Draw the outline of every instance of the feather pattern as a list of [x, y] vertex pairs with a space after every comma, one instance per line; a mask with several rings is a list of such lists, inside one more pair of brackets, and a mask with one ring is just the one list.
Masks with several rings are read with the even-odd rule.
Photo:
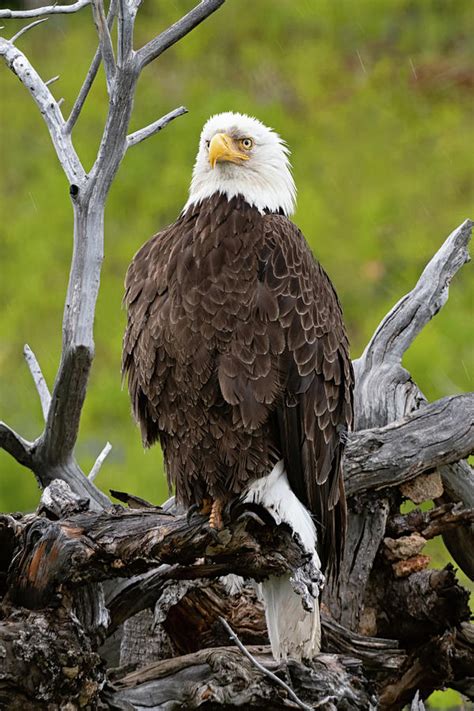
[[343, 542], [345, 507], [341, 463], [343, 448], [342, 431], [351, 427], [353, 375], [340, 305], [329, 278], [315, 260], [301, 232], [283, 215], [264, 213], [241, 197], [217, 193], [190, 205], [175, 223], [155, 236], [139, 250], [127, 272], [125, 297], [128, 319], [123, 348], [123, 373], [127, 375], [132, 407], [146, 446], [161, 441], [169, 483], [175, 485], [177, 498], [184, 504], [200, 503], [205, 496], [226, 500], [247, 490], [251, 482], [268, 475], [279, 460], [283, 460], [291, 489], [314, 516], [323, 566], [338, 562]]

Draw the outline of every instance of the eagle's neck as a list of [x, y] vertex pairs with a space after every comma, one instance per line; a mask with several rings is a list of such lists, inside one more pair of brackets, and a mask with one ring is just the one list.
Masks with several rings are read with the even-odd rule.
[[270, 163], [265, 165], [265, 170], [252, 170], [245, 166], [238, 166], [231, 164], [220, 164], [214, 169], [209, 169], [204, 171], [195, 169], [191, 184], [189, 198], [185, 206], [184, 211], [193, 204], [199, 204], [204, 200], [216, 194], [224, 195], [229, 200], [240, 195], [249, 205], [257, 208], [260, 213], [279, 213], [288, 216], [292, 214], [294, 210], [296, 195], [296, 189], [289, 168], [281, 165], [275, 166]]

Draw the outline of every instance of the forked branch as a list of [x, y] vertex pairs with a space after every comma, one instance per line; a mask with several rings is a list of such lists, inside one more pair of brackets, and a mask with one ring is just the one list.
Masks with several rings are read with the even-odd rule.
[[425, 268], [415, 287], [396, 304], [380, 323], [361, 357], [353, 362], [357, 385], [354, 404], [357, 430], [390, 423], [401, 418], [425, 402], [425, 398], [402, 365], [402, 357], [420, 331], [435, 315], [447, 300], [450, 282], [455, 274], [469, 259], [468, 247], [473, 225], [472, 220], [465, 220], [447, 239]]

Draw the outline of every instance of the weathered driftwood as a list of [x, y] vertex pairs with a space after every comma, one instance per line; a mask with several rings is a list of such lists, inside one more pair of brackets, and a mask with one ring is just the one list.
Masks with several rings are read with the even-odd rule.
[[[426, 404], [426, 399], [402, 364], [403, 356], [418, 334], [448, 300], [450, 282], [458, 270], [470, 259], [468, 249], [472, 228], [472, 220], [467, 220], [454, 230], [428, 264], [413, 290], [400, 299], [379, 325], [361, 357], [353, 363], [357, 385], [355, 392], [355, 407], [356, 429], [366, 429], [397, 421]], [[439, 467], [445, 489], [444, 502], [462, 502], [469, 507], [474, 507], [474, 482], [471, 468], [465, 463]], [[470, 577], [474, 579], [474, 527], [446, 534], [443, 538], [454, 559]], [[472, 411], [469, 419], [472, 424]]]
[[78, 584], [102, 581], [124, 574], [129, 577], [153, 568], [162, 563], [170, 564], [162, 573], [163, 580], [178, 579], [214, 578], [232, 572], [256, 579], [287, 573], [302, 567], [309, 556], [304, 554], [288, 528], [263, 526], [251, 519], [246, 523], [239, 522], [216, 534], [203, 516], [197, 522], [188, 522], [185, 516], [177, 517], [146, 509], [129, 511], [117, 507], [110, 512], [87, 512], [54, 522], [42, 517], [25, 517], [25, 521], [6, 516], [0, 517], [0, 528], [6, 531], [9, 538], [14, 537], [18, 553], [10, 568], [9, 597], [30, 608], [42, 608], [57, 595], [65, 584], [71, 587]]
[[455, 462], [465, 458], [471, 453], [474, 434], [474, 392], [461, 395], [447, 397], [427, 405], [407, 416], [383, 427], [375, 427], [350, 434], [345, 463], [345, 480], [348, 497], [369, 490], [378, 490], [398, 485], [438, 466]]
[[[150, 707], [163, 709], [172, 708], [241, 708], [259, 710], [297, 708], [282, 688], [273, 683], [236, 649], [223, 647], [203, 650], [177, 658], [160, 661], [142, 670], [128, 674], [115, 683], [112, 693], [105, 695], [112, 708], [130, 709], [130, 703], [136, 708]], [[323, 708], [327, 711], [356, 708], [372, 711], [377, 708], [377, 702], [369, 684], [364, 678], [360, 663], [354, 659], [321, 654], [310, 668], [294, 662], [278, 664], [271, 659], [268, 648], [249, 648], [256, 659], [268, 669], [276, 672], [291, 685], [299, 697], [311, 708]]]
[[[181, 578], [180, 566], [164, 564], [148, 576], [161, 577], [160, 585], [148, 586], [143, 579], [145, 594], [140, 599], [146, 607], [158, 601], [158, 608], [165, 611], [165, 628], [179, 656], [132, 672], [115, 670], [104, 690], [100, 688], [104, 679], [97, 648], [105, 636], [115, 632], [117, 608], [121, 610], [120, 623], [138, 609], [118, 604], [121, 594], [130, 599], [126, 588], [108, 600], [106, 609], [101, 588], [89, 582], [105, 575], [98, 565], [83, 566], [81, 552], [74, 555], [62, 569], [63, 576], [40, 611], [27, 608], [39, 598], [27, 596], [37, 584], [43, 564], [48, 575], [52, 550], [45, 551], [45, 538], [35, 539], [39, 517], [31, 516], [16, 522], [5, 517], [0, 532], [0, 544], [11, 562], [2, 608], [5, 617], [0, 626], [0, 647], [6, 651], [6, 663], [0, 676], [1, 699], [12, 708], [33, 708], [34, 699], [45, 704], [67, 695], [67, 699], [124, 708], [125, 702], [139, 706], [145, 697], [153, 708], [197, 707], [203, 700], [228, 707], [268, 708], [270, 698], [274, 708], [283, 708], [286, 701], [282, 690], [276, 689], [233, 650], [217, 647], [228, 642], [218, 619], [224, 615], [247, 644], [263, 643], [266, 638], [263, 611], [249, 588], [232, 598], [221, 582], [206, 581], [206, 587], [189, 587], [181, 596], [169, 591], [174, 571]], [[292, 683], [302, 701], [313, 705], [333, 696], [327, 708], [377, 708], [375, 688], [387, 708], [400, 708], [419, 687], [423, 693], [447, 682], [466, 691], [469, 665], [474, 664], [474, 646], [461, 622], [469, 617], [465, 593], [456, 583], [451, 568], [443, 572], [426, 571], [392, 583], [388, 591], [382, 584], [376, 589], [387, 594], [378, 602], [390, 632], [395, 628], [403, 646], [392, 640], [366, 637], [346, 629], [323, 614], [324, 648], [340, 656], [322, 656], [309, 666], [292, 663], [280, 665], [279, 672]], [[74, 515], [69, 521], [91, 518], [91, 547], [97, 556], [96, 546], [103, 537], [110, 575], [114, 575], [117, 550], [124, 550], [124, 539], [119, 535], [113, 552], [113, 513], [106, 527], [96, 524], [102, 518], [94, 512]], [[196, 536], [197, 522], [188, 523], [181, 516], [175, 524], [166, 523], [162, 540], [173, 539], [178, 548], [170, 554], [189, 563], [189, 541], [182, 530]], [[124, 521], [150, 517], [153, 511], [115, 512], [121, 528]], [[205, 527], [211, 538], [211, 549], [195, 550], [196, 557], [204, 552], [207, 566], [217, 553], [212, 544], [212, 533]], [[239, 540], [244, 549], [255, 546], [251, 536], [241, 530]], [[34, 564], [24, 567], [24, 553], [30, 545], [42, 557], [26, 556]], [[146, 540], [140, 564], [154, 564], [147, 556], [153, 548]], [[277, 667], [261, 649], [257, 656], [270, 670]], [[128, 561], [116, 570], [130, 576], [134, 566]], [[22, 589], [24, 607], [17, 607], [16, 585]], [[80, 587], [74, 575], [90, 583]], [[41, 687], [41, 695], [34, 697], [33, 688]], [[134, 593], [141, 593], [133, 577]], [[74, 567], [75, 574], [69, 578], [69, 567]], [[195, 567], [202, 570], [204, 565], [199, 561]], [[54, 523], [43, 517], [47, 527]], [[267, 557], [270, 561], [275, 552], [269, 551]], [[64, 507], [64, 487], [60, 505]], [[436, 657], [428, 650], [440, 651]], [[266, 532], [259, 525], [256, 532]], [[156, 543], [155, 556], [161, 547]], [[150, 530], [156, 536], [157, 526]]]
[[[361, 622], [365, 597], [369, 596], [376, 556], [385, 535], [385, 527], [390, 515], [399, 512], [400, 494], [395, 487], [383, 488], [392, 482], [397, 483], [442, 464], [443, 481], [449, 482], [445, 489], [446, 501], [461, 502], [470, 509], [474, 492], [474, 478], [466, 470], [462, 488], [458, 483], [452, 469], [439, 459], [430, 461], [430, 448], [436, 442], [437, 453], [446, 452], [458, 437], [451, 440], [453, 419], [460, 415], [460, 433], [467, 432], [467, 442], [472, 438], [472, 396], [468, 396], [468, 411], [450, 412], [443, 424], [438, 420], [437, 429], [429, 434], [431, 416], [447, 408], [446, 415], [452, 403], [449, 398], [429, 405], [407, 371], [402, 367], [402, 357], [418, 333], [439, 310], [446, 301], [450, 282], [455, 273], [469, 258], [467, 247], [473, 223], [467, 220], [448, 237], [426, 267], [414, 289], [400, 300], [380, 323], [362, 356], [354, 362], [356, 385], [354, 396], [357, 432], [352, 436], [365, 438], [365, 446], [380, 466], [373, 479], [369, 468], [359, 487], [358, 476], [349, 477], [348, 488], [352, 494], [363, 490], [364, 481], [373, 482], [380, 475], [381, 491], [375, 495], [355, 495], [349, 502], [350, 509], [345, 557], [332, 599], [326, 599], [337, 619], [355, 630]], [[457, 563], [470, 573], [474, 541], [473, 526], [464, 526], [451, 535], [456, 544], [450, 547]], [[401, 462], [400, 475], [390, 468], [389, 458], [385, 456], [390, 448], [390, 437], [397, 430], [409, 449], [398, 448], [398, 442], [391, 451], [392, 463]], [[413, 422], [419, 423], [426, 436], [419, 437]], [[351, 463], [348, 457], [346, 468], [350, 469]], [[379, 439], [384, 432], [386, 440]]]

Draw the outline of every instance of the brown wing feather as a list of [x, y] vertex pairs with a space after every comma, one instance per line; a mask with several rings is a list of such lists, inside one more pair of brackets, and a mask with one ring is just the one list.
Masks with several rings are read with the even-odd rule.
[[186, 229], [185, 221], [181, 217], [177, 222], [160, 232], [143, 245], [134, 257], [127, 271], [125, 282], [125, 294], [123, 300], [127, 310], [127, 325], [123, 341], [122, 364], [122, 376], [128, 375], [128, 385], [134, 416], [140, 426], [144, 445], [149, 446], [159, 439], [159, 413], [156, 406], [160, 393], [164, 386], [171, 365], [168, 361], [167, 353], [163, 345], [163, 333], [162, 324], [169, 316], [168, 284], [167, 271], [173, 256], [173, 247], [176, 242], [176, 236]]
[[287, 349], [284, 355], [284, 367], [286, 371], [286, 389], [275, 414], [280, 437], [280, 443], [291, 487], [302, 501], [313, 513], [317, 523], [322, 561], [325, 567], [337, 566], [342, 553], [345, 525], [346, 509], [341, 462], [344, 445], [344, 431], [352, 427], [352, 403], [353, 373], [340, 304], [328, 276], [315, 260], [301, 232], [286, 217], [269, 215], [265, 218], [264, 279], [276, 296], [279, 309], [279, 321], [286, 334]]

